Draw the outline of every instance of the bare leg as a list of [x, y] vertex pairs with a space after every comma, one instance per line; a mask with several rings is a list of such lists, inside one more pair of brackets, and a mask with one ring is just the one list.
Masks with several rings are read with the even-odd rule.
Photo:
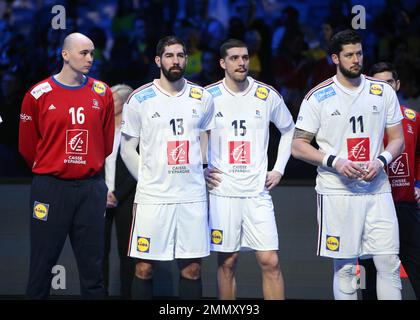
[[284, 282], [282, 274], [280, 267], [277, 251], [271, 250], [273, 251], [256, 251], [256, 257], [262, 271], [263, 289], [263, 293], [264, 299], [269, 300], [285, 300], [284, 286]]

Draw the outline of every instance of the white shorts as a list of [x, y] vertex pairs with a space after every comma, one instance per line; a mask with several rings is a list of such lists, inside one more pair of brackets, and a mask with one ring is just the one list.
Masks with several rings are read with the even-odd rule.
[[318, 217], [318, 224], [319, 228], [318, 237], [318, 247], [317, 254], [321, 256], [336, 258], [354, 258], [366, 255], [387, 254], [399, 254], [399, 238], [398, 223], [391, 193], [380, 193], [382, 194], [356, 195], [317, 195]]
[[209, 221], [211, 236], [211, 240], [210, 247], [211, 251], [224, 252], [236, 252], [243, 248], [248, 248], [259, 251], [278, 250], [278, 236], [273, 205], [270, 194], [266, 192], [257, 197], [226, 197], [209, 194]]
[[208, 212], [207, 201], [201, 202], [170, 204], [135, 204], [136, 211], [133, 215], [133, 219], [128, 254], [131, 257], [152, 260], [167, 261], [178, 259], [187, 259], [204, 257], [210, 255], [209, 246]]

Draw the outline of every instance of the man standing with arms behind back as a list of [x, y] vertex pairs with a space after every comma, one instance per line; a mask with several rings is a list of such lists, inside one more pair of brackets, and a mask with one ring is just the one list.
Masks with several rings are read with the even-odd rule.
[[[405, 145], [404, 152], [388, 165], [388, 175], [390, 180], [399, 226], [400, 248], [400, 252], [399, 256], [405, 269], [415, 293], [417, 299], [420, 299], [420, 216], [418, 206], [420, 199], [420, 113], [405, 106], [400, 106], [403, 116], [402, 124], [404, 129]], [[385, 62], [380, 62], [373, 65], [370, 69], [370, 75], [375, 78], [387, 82], [397, 92], [400, 86], [400, 81], [396, 69], [392, 64]], [[372, 259], [362, 259], [358, 262], [365, 268], [366, 282], [366, 288], [361, 291], [363, 299], [370, 300], [376, 300], [376, 269]]]
[[[199, 299], [202, 295], [201, 268], [201, 258], [209, 255], [209, 240], [206, 189], [203, 173], [202, 156], [200, 145], [200, 133], [214, 128], [214, 108], [212, 96], [201, 87], [189, 82], [183, 77], [187, 61], [186, 48], [182, 40], [174, 36], [166, 36], [157, 43], [155, 62], [160, 69], [160, 78], [135, 90], [126, 103], [123, 114], [121, 155], [129, 171], [138, 181], [133, 212], [133, 220], [129, 248], [129, 255], [137, 259], [134, 279], [132, 287], [132, 298], [137, 299], [152, 299], [152, 290], [153, 266], [155, 261], [170, 261], [176, 259], [180, 270], [179, 297], [185, 299]], [[139, 145], [139, 153], [135, 150]]]
[[[337, 70], [337, 74], [308, 92], [301, 105], [292, 146], [292, 153], [294, 157], [318, 166], [318, 174], [316, 183], [319, 231], [318, 246], [318, 254], [334, 259], [334, 279], [333, 286], [335, 299], [357, 299], [356, 260], [361, 256], [372, 255], [378, 272], [378, 299], [401, 299], [401, 283], [399, 275], [400, 263], [398, 256], [399, 250], [398, 225], [389, 182], [384, 168], [404, 149], [404, 139], [401, 122], [402, 117], [397, 97], [391, 86], [381, 81], [376, 81], [361, 74], [363, 63], [363, 55], [361, 39], [354, 30], [345, 30], [334, 35], [331, 40], [329, 52]], [[384, 151], [383, 142], [384, 131], [388, 139], [388, 144]], [[319, 149], [314, 148], [310, 143], [315, 136]]]
[[[262, 272], [263, 295], [265, 299], [284, 299], [284, 284], [278, 257], [278, 236], [272, 199], [269, 192], [279, 183], [290, 155], [294, 126], [293, 119], [282, 98], [274, 89], [248, 76], [249, 60], [248, 49], [242, 41], [231, 39], [222, 44], [220, 51], [220, 64], [225, 72], [225, 79], [207, 87], [214, 97], [216, 128], [211, 132], [208, 152], [209, 167], [206, 171], [206, 178], [209, 189], [209, 208], [211, 235], [211, 250], [218, 252], [218, 295], [220, 299], [236, 299], [236, 285], [235, 272], [240, 248], [249, 248], [254, 250]], [[273, 122], [282, 134], [278, 149], [277, 161], [272, 171], [267, 172], [267, 154], [270, 122]]]
[[72, 33], [65, 38], [62, 50], [63, 66], [60, 72], [33, 86], [26, 94], [23, 101], [20, 118], [19, 150], [34, 174], [31, 190], [30, 207], [31, 216], [30, 234], [31, 248], [29, 278], [26, 295], [32, 299], [46, 299], [49, 294], [52, 276], [51, 271], [58, 259], [68, 234], [78, 265], [82, 299], [105, 298], [102, 268], [104, 240], [104, 215], [106, 206], [107, 188], [100, 174], [106, 157], [112, 152], [114, 131], [114, 107], [112, 93], [106, 84], [86, 76], [92, 66], [94, 45], [90, 39], [79, 33]]

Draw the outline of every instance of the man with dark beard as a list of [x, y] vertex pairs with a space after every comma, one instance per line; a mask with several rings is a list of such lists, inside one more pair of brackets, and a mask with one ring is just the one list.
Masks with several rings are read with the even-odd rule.
[[[334, 278], [333, 287], [335, 299], [357, 299], [357, 291], [356, 264], [359, 257], [372, 256], [378, 272], [377, 289], [379, 299], [401, 299], [401, 283], [399, 275], [400, 261], [398, 257], [399, 249], [398, 223], [391, 193], [391, 188], [384, 168], [401, 153], [404, 147], [404, 138], [401, 121], [402, 116], [397, 97], [393, 89], [388, 83], [361, 74], [363, 59], [361, 40], [354, 30], [345, 30], [334, 35], [331, 40], [329, 53], [337, 69], [336, 75], [310, 90], [302, 102], [296, 125], [296, 129], [292, 146], [292, 153], [294, 157], [318, 166], [318, 173], [316, 186], [317, 196], [319, 233], [318, 244], [318, 255], [334, 259]], [[314, 148], [310, 143], [315, 136], [319, 149]], [[384, 151], [383, 142], [384, 133], [386, 133], [388, 143]]]
[[177, 260], [180, 271], [179, 296], [184, 299], [200, 299], [202, 294], [201, 271], [201, 258], [209, 255], [209, 239], [207, 209], [206, 188], [203, 173], [200, 133], [214, 128], [214, 106], [211, 94], [199, 86], [189, 82], [183, 78], [187, 61], [186, 49], [182, 40], [173, 36], [167, 36], [160, 40], [157, 46], [155, 61], [160, 70], [160, 78], [135, 90], [128, 99], [123, 111], [121, 153], [123, 159], [129, 171], [138, 181], [133, 210], [133, 221], [129, 246], [129, 256], [137, 259], [135, 274], [132, 286], [132, 299], [149, 299], [153, 296], [152, 291], [153, 261]]

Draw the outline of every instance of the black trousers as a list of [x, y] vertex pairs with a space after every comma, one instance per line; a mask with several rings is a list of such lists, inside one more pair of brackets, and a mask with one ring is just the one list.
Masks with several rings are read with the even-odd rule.
[[131, 287], [133, 279], [135, 267], [135, 260], [128, 256], [128, 250], [132, 219], [132, 210], [134, 199], [134, 193], [119, 204], [117, 208], [107, 209], [105, 223], [105, 246], [104, 267], [105, 287], [108, 288], [109, 284], [109, 256], [111, 248], [111, 243], [112, 227], [113, 221], [115, 221], [117, 244], [120, 263], [120, 294], [122, 299], [131, 299]]
[[[395, 204], [399, 226], [400, 250], [399, 256], [415, 293], [417, 299], [420, 299], [420, 211], [417, 209], [416, 204], [408, 203], [397, 203]], [[358, 261], [365, 268], [366, 278], [366, 289], [362, 290], [362, 297], [366, 300], [373, 300], [377, 298], [376, 293], [376, 269], [372, 259], [361, 260]]]
[[104, 181], [99, 175], [88, 179], [74, 180], [63, 180], [47, 175], [35, 175], [32, 182], [30, 202], [30, 268], [26, 294], [29, 299], [46, 299], [49, 295], [53, 275], [51, 271], [56, 264], [68, 234], [69, 235], [79, 272], [82, 299], [97, 299], [104, 298], [106, 293], [104, 287], [102, 270], [104, 246], [104, 216], [106, 205], [107, 188]]

